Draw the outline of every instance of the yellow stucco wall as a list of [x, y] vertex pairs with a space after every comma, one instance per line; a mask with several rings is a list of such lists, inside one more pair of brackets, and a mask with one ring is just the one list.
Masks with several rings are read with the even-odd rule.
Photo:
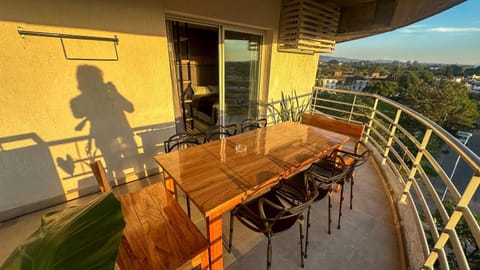
[[[153, 133], [163, 138], [173, 132], [174, 113], [164, 14], [159, 3], [148, 3], [133, 5], [127, 2], [98, 3], [94, 1], [75, 2], [49, 0], [40, 4], [33, 1], [6, 1], [0, 11], [0, 36], [2, 47], [0, 51], [0, 89], [3, 100], [0, 112], [2, 123], [0, 130], [0, 161], [1, 167], [0, 212], [45, 200], [52, 202], [75, 197], [96, 190], [96, 181], [92, 178], [88, 164], [91, 158], [101, 158], [119, 169], [114, 173], [120, 178], [136, 178], [138, 174], [157, 167], [154, 161], [144, 153], [152, 150], [152, 145], [145, 145], [142, 137], [135, 134], [157, 127], [169, 131]], [[21, 37], [17, 32], [17, 27], [34, 31], [106, 37], [118, 36], [118, 61], [84, 60], [69, 60], [65, 58], [60, 38], [29, 36]], [[115, 50], [113, 42], [106, 42], [64, 39], [65, 49], [69, 57], [104, 59], [115, 59]], [[108, 158], [97, 148], [102, 140], [106, 152], [111, 152]], [[75, 102], [76, 118], [72, 104], [73, 100], [82, 95], [87, 97]], [[103, 83], [87, 82], [100, 75]], [[93, 138], [90, 152], [86, 151], [89, 136]], [[83, 119], [88, 119], [82, 129], [79, 125]], [[124, 146], [132, 148], [139, 147], [132, 151], [125, 151]], [[88, 95], [79, 91], [82, 84]], [[90, 128], [96, 125], [95, 132]]]
[[[280, 92], [295, 89], [300, 93], [309, 92], [314, 83], [318, 56], [277, 53], [275, 44], [280, 0], [260, 1], [175, 1], [171, 0], [115, 1], [67, 1], [63, 0], [29, 1], [4, 0], [0, 12], [0, 91], [2, 97], [0, 139], [0, 219], [94, 191], [98, 189], [87, 164], [93, 158], [103, 158], [93, 142], [90, 153], [86, 151], [89, 136], [111, 144], [110, 163], [124, 170], [115, 172], [119, 178], [133, 179], [140, 173], [157, 168], [152, 158], [157, 143], [173, 133], [174, 109], [164, 14], [207, 20], [217, 24], [251, 28], [265, 34], [265, 46], [262, 69], [262, 96], [270, 100], [279, 98]], [[115, 57], [113, 43], [81, 40], [64, 40], [67, 54], [71, 57], [97, 58], [97, 60], [69, 60], [65, 58], [60, 38], [29, 36], [22, 37], [17, 33], [17, 26], [27, 30], [68, 34], [109, 37], [118, 36], [118, 61], [99, 61]], [[128, 151], [132, 145], [139, 148], [132, 153]], [[80, 124], [85, 117], [89, 120], [82, 128]], [[118, 94], [106, 94], [116, 90]], [[103, 80], [95, 83], [95, 78]]]

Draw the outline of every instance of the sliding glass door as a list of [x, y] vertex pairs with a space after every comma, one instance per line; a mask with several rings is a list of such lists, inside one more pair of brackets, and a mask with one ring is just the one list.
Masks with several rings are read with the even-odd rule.
[[223, 26], [206, 25], [172, 20], [167, 20], [167, 24], [171, 63], [173, 67], [173, 78], [176, 82], [174, 91], [176, 102], [176, 116], [183, 125], [177, 127], [177, 132], [199, 133], [211, 127], [217, 125], [239, 124], [244, 119], [257, 117], [257, 98], [259, 94], [259, 80], [260, 50], [262, 42], [262, 36], [253, 34], [229, 30], [224, 30]]
[[239, 125], [242, 120], [249, 118], [256, 118], [258, 109], [257, 101], [259, 89], [259, 75], [260, 49], [262, 42], [262, 36], [253, 34], [225, 30], [224, 35], [224, 113], [224, 118], [225, 124], [230, 124], [234, 123]]

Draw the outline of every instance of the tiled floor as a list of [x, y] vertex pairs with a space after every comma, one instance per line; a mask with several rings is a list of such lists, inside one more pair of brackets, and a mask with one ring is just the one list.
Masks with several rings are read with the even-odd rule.
[[[332, 234], [327, 234], [327, 199], [315, 203], [312, 210], [313, 215], [311, 231], [309, 242], [308, 257], [305, 261], [305, 269], [400, 269], [397, 239], [389, 204], [381, 183], [382, 179], [377, 174], [372, 164], [368, 163], [357, 170], [354, 191], [354, 204], [353, 210], [348, 209], [350, 185], [346, 185], [345, 192], [344, 214], [342, 218], [341, 229], [336, 228], [338, 213], [339, 193], [334, 194], [333, 200], [332, 225]], [[224, 248], [224, 268], [230, 270], [243, 269], [262, 269], [266, 268], [267, 246], [266, 239], [262, 234], [254, 233], [236, 222], [234, 231], [233, 250], [230, 255]], [[41, 215], [47, 212], [65, 207], [65, 204], [28, 215], [0, 224], [0, 262], [3, 262], [11, 251], [39, 226]], [[288, 231], [274, 236], [272, 241], [273, 251], [272, 269], [300, 269], [300, 250], [298, 225]], [[140, 181], [117, 188], [115, 192], [121, 193], [137, 189], [144, 185], [158, 181], [158, 177]], [[205, 223], [200, 213], [193, 206], [193, 219], [202, 232], [205, 232]], [[225, 214], [223, 218], [224, 230], [224, 244], [228, 241], [229, 214]], [[77, 205], [89, 197], [69, 202], [68, 205]], [[179, 197], [179, 201], [184, 207], [184, 199]]]

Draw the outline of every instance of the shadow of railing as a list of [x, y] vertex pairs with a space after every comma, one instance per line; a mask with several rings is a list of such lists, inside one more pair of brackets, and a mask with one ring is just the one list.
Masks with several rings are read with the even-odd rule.
[[[103, 160], [103, 156], [100, 151], [87, 151], [86, 147], [90, 140], [90, 136], [80, 136], [51, 141], [44, 141], [35, 133], [28, 133], [0, 138], [0, 177], [1, 181], [0, 198], [0, 221], [5, 220], [72, 199], [93, 193], [99, 190], [89, 166], [93, 160]], [[131, 164], [124, 168], [125, 174], [122, 179], [115, 178], [111, 179], [117, 185], [158, 173], [160, 169], [154, 160], [154, 156], [163, 153], [163, 141], [176, 132], [174, 122], [132, 128], [132, 132], [138, 143], [138, 154], [135, 158], [136, 164]]]

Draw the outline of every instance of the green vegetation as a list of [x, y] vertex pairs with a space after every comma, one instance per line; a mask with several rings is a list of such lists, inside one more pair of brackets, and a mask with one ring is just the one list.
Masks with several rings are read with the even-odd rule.
[[282, 90], [281, 95], [281, 100], [277, 103], [270, 103], [266, 104], [269, 110], [275, 115], [282, 121], [287, 121], [300, 122], [305, 111], [309, 108], [311, 97], [305, 98], [299, 98], [295, 90], [289, 94], [285, 94]]
[[[466, 130], [474, 128], [476, 119], [480, 117], [477, 108], [477, 104], [480, 99], [480, 95], [470, 94], [464, 85], [450, 80], [455, 76], [465, 76], [475, 74], [480, 74], [480, 66], [475, 68], [471, 67], [454, 65], [445, 66], [421, 65], [416, 62], [404, 64], [397, 62], [386, 64], [381, 64], [364, 61], [352, 63], [340, 63], [336, 61], [331, 61], [326, 65], [319, 66], [318, 78], [331, 78], [335, 75], [343, 74], [343, 76], [369, 76], [376, 72], [381, 78], [370, 77], [371, 83], [362, 91], [374, 93], [387, 97], [411, 108], [432, 120], [447, 130], [453, 133], [459, 130]], [[401, 123], [408, 127], [414, 127], [416, 123]]]
[[[470, 76], [474, 74], [480, 75], [480, 67], [470, 67], [454, 65], [437, 67], [412, 63], [402, 64], [398, 62], [390, 64], [382, 64], [383, 69], [379, 69], [379, 64], [360, 62], [343, 64], [335, 62], [319, 67], [318, 78], [334, 78], [340, 81], [349, 76], [369, 76], [370, 84], [362, 90], [387, 97], [417, 111], [438, 124], [453, 134], [459, 130], [467, 130], [475, 127], [475, 122], [480, 116], [477, 105], [480, 100], [480, 95], [470, 93], [463, 84], [452, 80], [455, 77]], [[345, 118], [350, 116], [341, 114], [348, 111], [356, 112], [351, 117], [358, 121], [365, 122], [362, 118], [367, 113], [360, 108], [368, 102], [361, 98], [356, 98], [355, 108], [351, 107], [352, 98], [346, 99], [345, 94], [322, 91], [320, 97], [325, 99], [318, 100], [316, 105], [329, 114]], [[471, 269], [480, 269], [480, 249], [477, 245], [470, 229], [463, 216], [455, 227], [462, 247]], [[392, 161], [401, 169], [400, 163], [405, 163], [407, 167], [411, 167], [413, 161], [409, 156], [415, 157], [418, 151], [417, 145], [401, 133], [397, 132], [398, 139], [406, 148], [400, 147], [397, 141], [393, 142], [391, 152], [395, 151], [398, 155], [392, 155]], [[403, 113], [400, 119], [400, 125], [408, 131], [412, 136], [421, 141], [425, 132], [425, 127], [412, 117]], [[378, 111], [382, 111], [382, 116], [377, 114], [376, 121], [387, 127], [397, 111], [391, 105], [379, 102], [377, 106]], [[442, 151], [443, 141], [433, 133], [426, 148], [433, 156], [444, 154]], [[445, 248], [450, 268], [458, 269], [454, 252], [449, 241]], [[387, 131], [377, 127], [374, 121], [372, 124], [379, 134], [374, 132], [370, 133], [374, 140], [379, 143], [379, 147], [384, 147], [383, 142], [376, 137], [387, 138]], [[436, 176], [436, 172], [427, 160], [423, 159], [420, 167], [431, 177]], [[445, 224], [437, 210], [433, 216], [440, 234], [444, 230]], [[452, 214], [456, 206], [452, 201], [445, 201], [444, 205], [448, 215]], [[431, 234], [427, 233], [428, 241], [431, 247], [436, 243]], [[408, 172], [402, 169], [399, 173], [406, 179]], [[373, 72], [380, 72], [380, 76], [371, 76]], [[476, 222], [480, 223], [480, 218], [474, 214]]]
[[114, 269], [116, 259], [125, 223], [122, 215], [120, 203], [110, 191], [82, 205], [47, 214], [42, 217], [40, 228], [12, 252], [0, 268], [6, 270], [20, 270], [35, 269], [40, 270], [63, 269], [81, 270], [88, 269]]

